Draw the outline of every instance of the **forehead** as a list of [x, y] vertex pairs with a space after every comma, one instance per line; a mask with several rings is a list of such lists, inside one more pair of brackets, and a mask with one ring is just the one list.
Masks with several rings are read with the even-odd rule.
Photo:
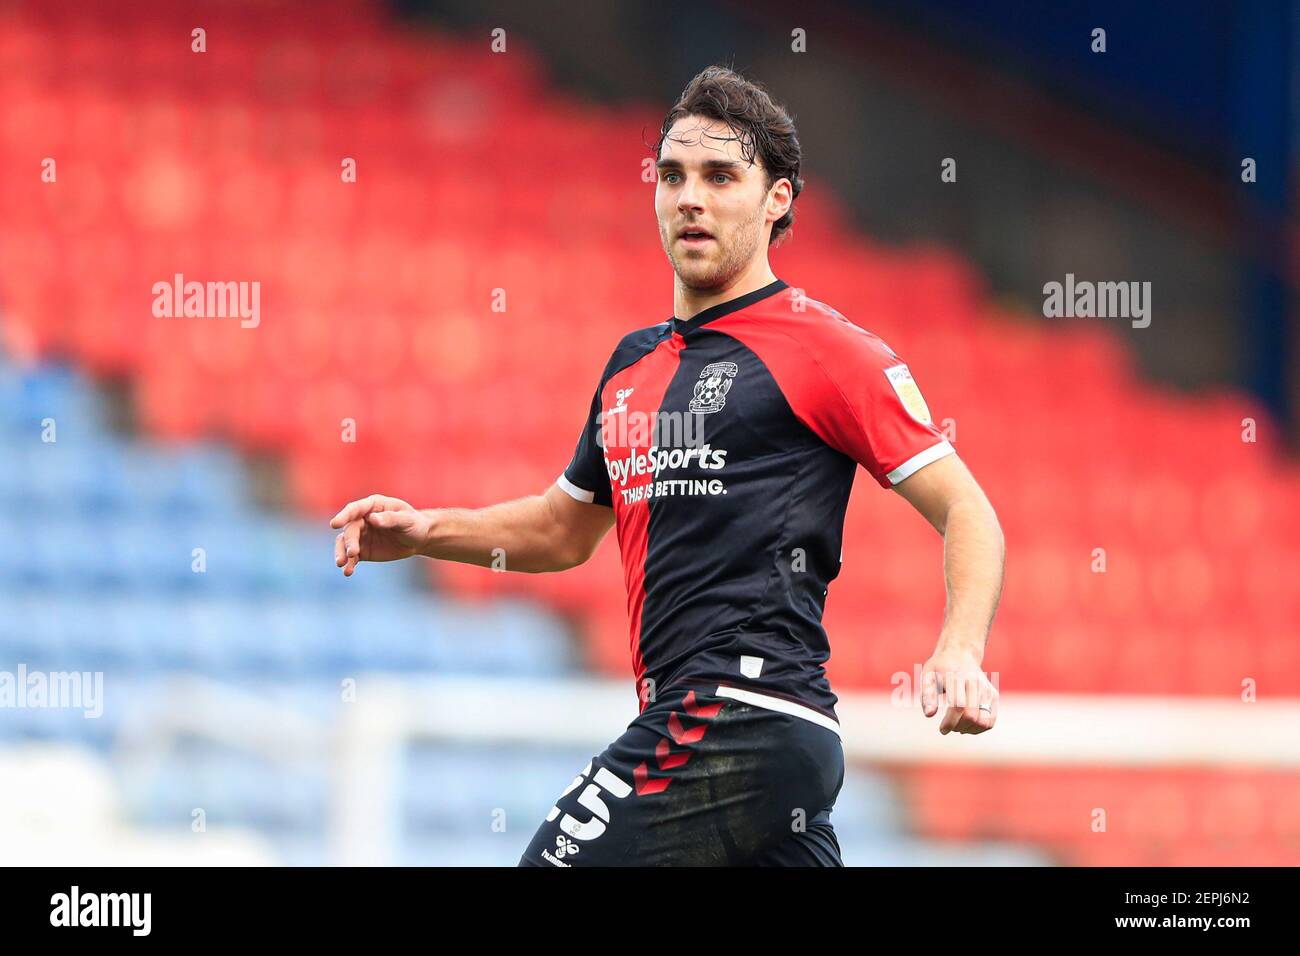
[[711, 160], [732, 160], [748, 165], [761, 165], [757, 155], [747, 159], [739, 133], [722, 121], [695, 115], [687, 115], [676, 120], [664, 138], [660, 153], [660, 160], [672, 160], [688, 166], [701, 164]]

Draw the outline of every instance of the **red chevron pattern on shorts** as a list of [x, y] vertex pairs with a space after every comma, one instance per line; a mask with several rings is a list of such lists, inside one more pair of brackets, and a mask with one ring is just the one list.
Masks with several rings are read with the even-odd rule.
[[[667, 722], [668, 733], [674, 744], [687, 748], [703, 739], [708, 727], [707, 723], [688, 729], [682, 722], [683, 716], [702, 721], [712, 720], [721, 711], [724, 702], [710, 705], [699, 704], [694, 690], [687, 694], [682, 703], [685, 713], [670, 712]], [[644, 761], [634, 770], [634, 782], [637, 795], [645, 795], [663, 792], [670, 785], [672, 778], [668, 776], [651, 777], [648, 762]], [[658, 771], [664, 772], [684, 766], [693, 754], [690, 749], [674, 752], [667, 738], [662, 738], [656, 746], [655, 757]]]

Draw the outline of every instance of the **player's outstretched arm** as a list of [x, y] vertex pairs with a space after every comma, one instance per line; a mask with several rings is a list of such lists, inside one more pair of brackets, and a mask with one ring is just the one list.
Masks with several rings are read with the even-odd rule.
[[927, 465], [894, 487], [944, 536], [945, 570], [947, 601], [944, 622], [935, 652], [922, 668], [921, 701], [924, 714], [929, 718], [938, 712], [941, 693], [949, 704], [939, 727], [940, 732], [979, 733], [992, 728], [997, 718], [998, 692], [981, 669], [986, 641], [1000, 595], [1004, 570], [1005, 542], [996, 514], [981, 488], [956, 454], [948, 455]]
[[538, 572], [565, 570], [587, 560], [614, 522], [612, 508], [578, 501], [553, 484], [545, 493], [478, 509], [419, 509], [400, 499], [376, 494], [347, 504], [331, 521], [331, 527], [341, 530], [335, 541], [335, 562], [350, 577], [360, 561], [392, 561], [417, 555], [515, 571]]

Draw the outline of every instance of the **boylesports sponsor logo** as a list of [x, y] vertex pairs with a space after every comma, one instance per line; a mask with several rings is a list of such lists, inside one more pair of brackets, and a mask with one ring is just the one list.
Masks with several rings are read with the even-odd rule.
[[624, 489], [620, 492], [624, 504], [633, 504], [654, 498], [726, 495], [728, 490], [719, 479], [668, 479], [655, 481], [634, 488]]
[[620, 485], [626, 485], [631, 478], [647, 475], [655, 476], [670, 470], [694, 466], [706, 470], [721, 470], [725, 465], [727, 450], [715, 449], [707, 443], [698, 448], [676, 448], [668, 449], [652, 447], [643, 452], [633, 449], [623, 459], [605, 459], [611, 481]]
[[[612, 486], [621, 496], [623, 504], [630, 505], [653, 498], [720, 495], [727, 493], [724, 483], [718, 478], [663, 478], [666, 474], [679, 469], [694, 468], [707, 471], [720, 470], [725, 466], [727, 453], [726, 449], [716, 449], [707, 443], [698, 448], [651, 448], [643, 452], [634, 449], [621, 459], [605, 459]], [[629, 482], [647, 475], [652, 480], [639, 482], [633, 487], [628, 487]]]

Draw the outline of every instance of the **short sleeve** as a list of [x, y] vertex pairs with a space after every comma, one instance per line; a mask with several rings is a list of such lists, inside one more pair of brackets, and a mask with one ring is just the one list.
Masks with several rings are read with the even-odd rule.
[[876, 335], [853, 327], [853, 332], [842, 339], [844, 348], [819, 356], [825, 374], [830, 378], [835, 393], [825, 425], [830, 443], [861, 463], [882, 487], [890, 488], [930, 463], [956, 451], [944, 435], [933, 423], [931, 413], [908, 364]]
[[602, 438], [604, 404], [602, 393], [610, 379], [621, 370], [630, 366], [654, 349], [671, 331], [670, 323], [665, 322], [628, 333], [618, 343], [605, 367], [595, 392], [571, 462], [557, 480], [557, 485], [576, 500], [612, 507], [612, 494]]
[[600, 396], [602, 386], [598, 387], [592, 400], [587, 420], [580, 434], [573, 457], [569, 465], [557, 479], [557, 485], [572, 497], [579, 501], [612, 507], [612, 496], [600, 438], [602, 408], [600, 402]]

